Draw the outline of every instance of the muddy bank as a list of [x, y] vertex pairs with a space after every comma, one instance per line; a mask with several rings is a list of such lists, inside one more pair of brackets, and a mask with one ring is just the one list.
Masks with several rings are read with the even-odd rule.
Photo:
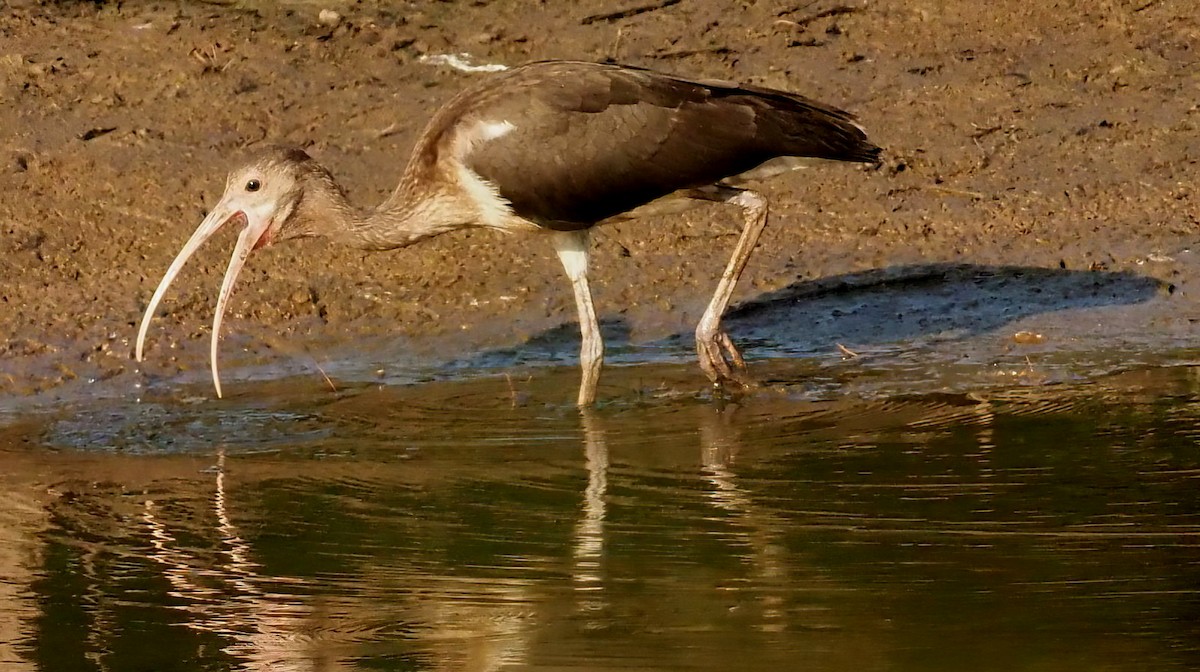
[[[424, 55], [469, 52], [478, 62], [511, 64], [543, 58], [613, 59], [693, 76], [729, 78], [795, 90], [854, 111], [888, 155], [880, 170], [831, 165], [765, 183], [775, 214], [736, 300], [789, 306], [814, 298], [793, 288], [838, 275], [949, 264], [979, 269], [1016, 268], [1071, 274], [1043, 311], [998, 311], [989, 291], [959, 294], [936, 310], [955, 310], [1003, 343], [1007, 331], [1040, 328], [1015, 319], [1102, 309], [1096, 320], [1059, 319], [1054, 344], [1138, 335], [1137, 348], [1186, 348], [1196, 307], [1191, 245], [1198, 225], [1195, 197], [1200, 151], [1200, 20], [1189, 2], [1031, 4], [1012, 0], [947, 7], [945, 3], [742, 3], [734, 13], [717, 0], [695, 0], [638, 12], [617, 1], [590, 6], [417, 2], [398, 10], [375, 4], [18, 5], [0, 19], [0, 369], [0, 394], [12, 397], [112, 393], [204, 375], [212, 304], [233, 236], [215, 239], [176, 283], [151, 331], [147, 363], [140, 368], [130, 358], [137, 320], [166, 265], [222, 190], [225, 172], [243, 148], [263, 141], [307, 144], [363, 204], [379, 200], [394, 186], [416, 133], [437, 106], [478, 75], [421, 62]], [[239, 366], [311, 373], [315, 364], [409, 353], [400, 363], [450, 360], [480, 349], [514, 347], [575, 319], [571, 295], [546, 240], [477, 232], [451, 234], [415, 248], [370, 255], [310, 242], [269, 249], [253, 258], [230, 308], [225, 373], [235, 385]], [[686, 333], [698, 318], [737, 232], [737, 214], [715, 206], [677, 217], [615, 225], [597, 236], [593, 270], [599, 314], [623, 325], [634, 362], [638, 345]], [[946, 323], [913, 323], [879, 310], [869, 323], [846, 318], [865, 297], [847, 293], [773, 321], [780, 351], [802, 357], [847, 347], [908, 343], [946, 333]], [[955, 278], [928, 291], [963, 292], [978, 285]], [[575, 345], [564, 335], [549, 348], [569, 362]], [[317, 20], [322, 7], [341, 14], [335, 25]], [[1089, 287], [1119, 288], [1103, 302]]]

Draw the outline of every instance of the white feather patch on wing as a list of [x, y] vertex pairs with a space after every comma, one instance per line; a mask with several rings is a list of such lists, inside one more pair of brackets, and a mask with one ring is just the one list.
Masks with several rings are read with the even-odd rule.
[[506, 228], [506, 222], [512, 214], [510, 205], [499, 193], [495, 185], [481, 177], [466, 165], [465, 160], [474, 147], [482, 143], [502, 137], [517, 127], [509, 121], [479, 121], [468, 128], [459, 132], [454, 141], [454, 154], [457, 174], [460, 182], [470, 198], [479, 210], [480, 223], [485, 226], [496, 228]]

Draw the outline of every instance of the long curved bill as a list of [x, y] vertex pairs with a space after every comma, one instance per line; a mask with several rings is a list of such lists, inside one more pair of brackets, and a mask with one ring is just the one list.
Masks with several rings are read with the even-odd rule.
[[151, 299], [140, 325], [135, 351], [136, 361], [143, 361], [144, 342], [151, 320], [166, 291], [191, 256], [213, 235], [231, 221], [240, 220], [246, 223], [238, 239], [225, 274], [216, 307], [212, 331], [210, 353], [211, 370], [215, 389], [218, 397], [222, 396], [217, 357], [220, 327], [227, 304], [237, 278], [250, 252], [261, 244], [271, 222], [271, 218], [249, 218], [244, 211], [235, 209], [220, 203], [202, 222], [169, 267]]

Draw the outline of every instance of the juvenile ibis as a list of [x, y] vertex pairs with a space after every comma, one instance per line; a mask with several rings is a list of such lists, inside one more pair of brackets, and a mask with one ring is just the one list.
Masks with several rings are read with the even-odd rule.
[[805, 158], [877, 163], [880, 152], [848, 113], [786, 91], [721, 81], [691, 80], [636, 67], [583, 62], [549, 61], [533, 63], [492, 75], [459, 93], [438, 110], [419, 137], [397, 188], [380, 206], [365, 210], [354, 207], [329, 172], [300, 149], [269, 147], [229, 174], [223, 196], [174, 259], [149, 302], [138, 332], [135, 357], [141, 362], [148, 325], [168, 287], [189, 257], [221, 227], [236, 220], [242, 226], [215, 308], [210, 355], [213, 383], [221, 396], [216, 353], [222, 317], [236, 279], [251, 251], [282, 240], [318, 236], [366, 250], [393, 250], [454, 230], [475, 227], [544, 233], [549, 237], [573, 287], [582, 337], [579, 406], [594, 402], [603, 356], [603, 344], [587, 278], [589, 231], [599, 225], [662, 209], [660, 203], [719, 201], [741, 208], [745, 227], [695, 333], [699, 364], [713, 384], [750, 385], [744, 360], [720, 324], [735, 286], [768, 220], [768, 203], [762, 195], [739, 185], [799, 167]]

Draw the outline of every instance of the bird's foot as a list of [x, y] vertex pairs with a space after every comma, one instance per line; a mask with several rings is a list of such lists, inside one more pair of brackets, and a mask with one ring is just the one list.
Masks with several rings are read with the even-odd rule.
[[758, 385], [750, 376], [743, 357], [728, 335], [719, 328], [708, 334], [696, 332], [696, 345], [700, 365], [702, 369], [715, 386], [740, 389], [750, 389]]

